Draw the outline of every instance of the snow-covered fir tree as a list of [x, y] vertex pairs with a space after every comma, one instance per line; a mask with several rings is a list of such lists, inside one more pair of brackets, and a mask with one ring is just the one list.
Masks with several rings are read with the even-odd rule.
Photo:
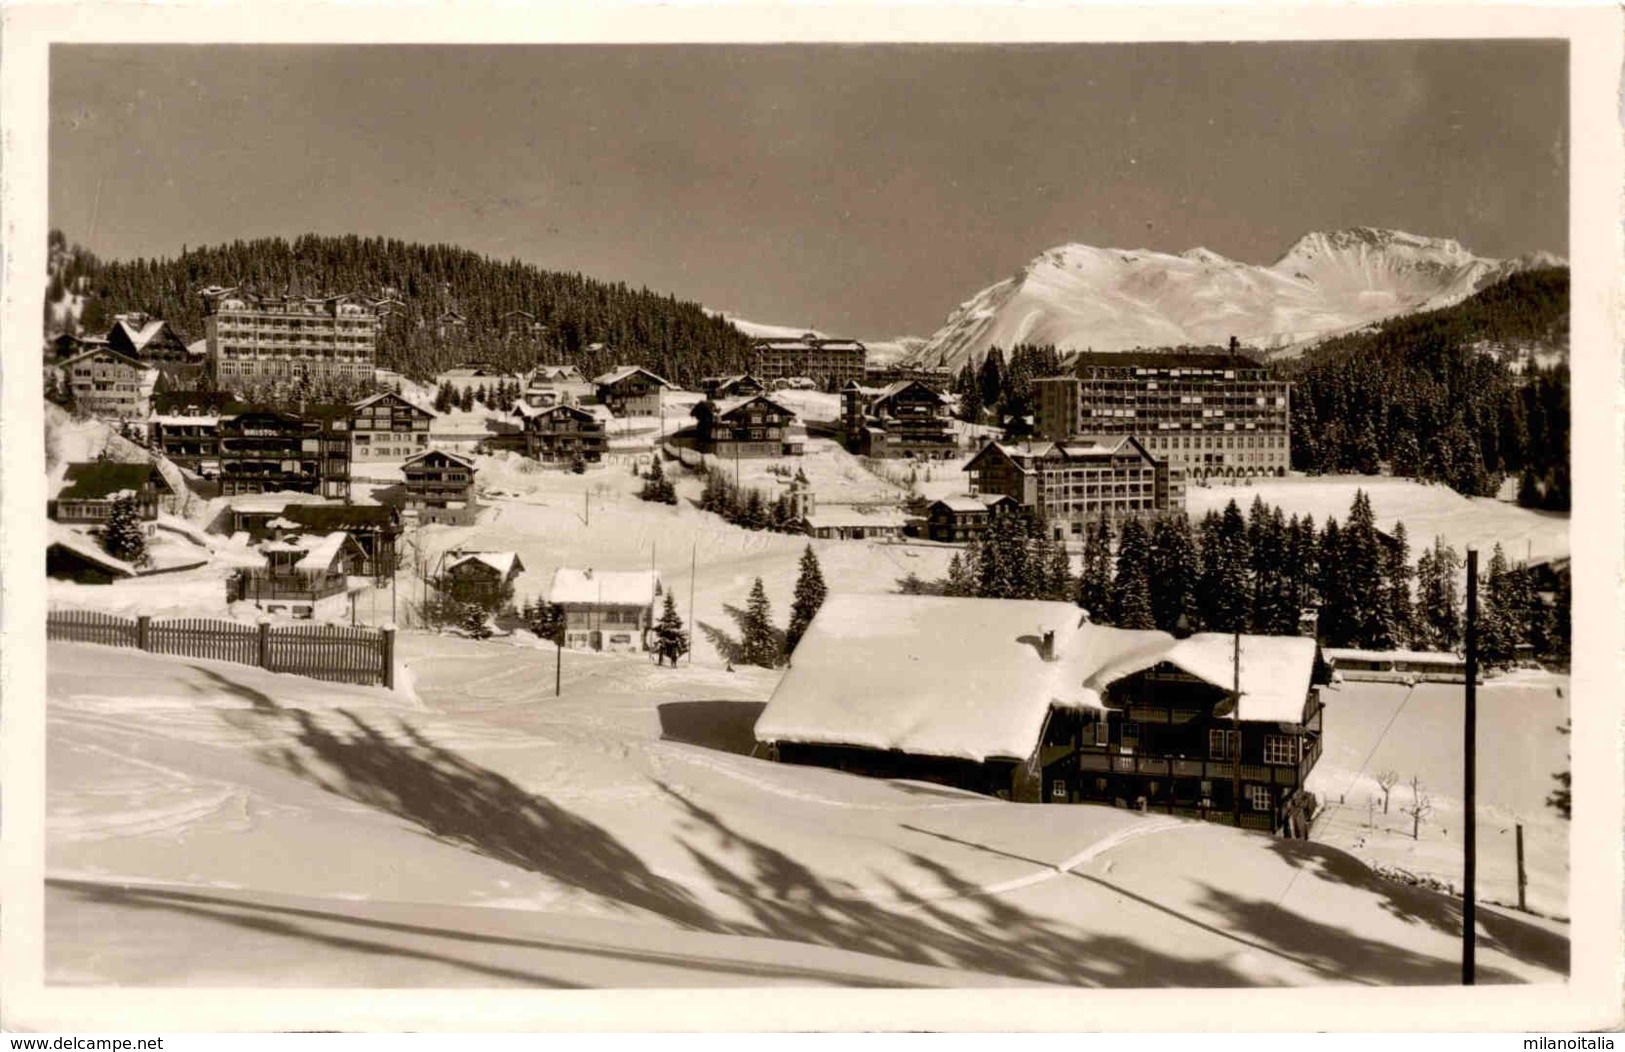
[[785, 643], [786, 653], [792, 655], [800, 639], [804, 634], [827, 596], [828, 590], [812, 545], [808, 544], [801, 555]]
[[775, 668], [779, 663], [781, 651], [772, 626], [770, 606], [761, 577], [756, 577], [750, 592], [741, 626], [741, 649], [744, 663], [765, 668]]
[[138, 504], [134, 495], [126, 494], [116, 498], [112, 504], [107, 523], [103, 530], [101, 541], [103, 549], [111, 556], [137, 566], [142, 565], [148, 561], [146, 537], [140, 520]]

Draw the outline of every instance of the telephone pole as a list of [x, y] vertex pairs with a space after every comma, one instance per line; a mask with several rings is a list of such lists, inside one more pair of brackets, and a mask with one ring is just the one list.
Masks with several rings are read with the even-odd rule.
[[1466, 552], [1467, 563], [1465, 646], [1464, 787], [1464, 864], [1462, 926], [1462, 985], [1475, 985], [1476, 863], [1476, 756], [1477, 600], [1478, 551], [1469, 547]]
[[1237, 828], [1241, 828], [1241, 776], [1240, 769], [1241, 747], [1241, 734], [1239, 724], [1239, 711], [1241, 694], [1240, 681], [1240, 651], [1241, 635], [1239, 630], [1235, 633], [1233, 646], [1232, 745], [1231, 761], [1233, 773], [1232, 786], [1234, 823]]

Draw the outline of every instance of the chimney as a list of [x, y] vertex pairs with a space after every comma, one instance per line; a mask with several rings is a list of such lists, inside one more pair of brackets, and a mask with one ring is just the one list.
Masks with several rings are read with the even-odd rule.
[[588, 567], [583, 571], [583, 575], [586, 580], [591, 580], [593, 572], [592, 568]]
[[1045, 630], [1042, 635], [1042, 640], [1040, 648], [1040, 657], [1047, 662], [1052, 662], [1056, 660], [1055, 649], [1055, 630]]

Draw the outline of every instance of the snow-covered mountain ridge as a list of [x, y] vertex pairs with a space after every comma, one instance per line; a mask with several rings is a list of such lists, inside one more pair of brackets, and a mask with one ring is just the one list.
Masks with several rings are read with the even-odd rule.
[[909, 359], [911, 364], [960, 368], [966, 360], [979, 361], [991, 346], [1009, 348], [1018, 343], [1053, 344], [1065, 350], [1121, 351], [1142, 347], [1224, 344], [1233, 336], [1246, 346], [1280, 352], [1393, 316], [1448, 306], [1516, 272], [1567, 264], [1562, 258], [1540, 251], [1504, 261], [1477, 256], [1456, 241], [1368, 227], [1305, 234], [1271, 265], [1258, 266], [1234, 260], [1201, 246], [1175, 254], [1066, 244], [1043, 252], [1014, 275], [983, 290], [950, 312], [945, 324]]

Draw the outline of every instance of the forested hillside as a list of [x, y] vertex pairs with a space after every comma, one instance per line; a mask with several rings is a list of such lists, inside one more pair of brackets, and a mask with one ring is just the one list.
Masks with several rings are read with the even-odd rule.
[[[421, 381], [442, 369], [476, 359], [516, 371], [545, 360], [575, 364], [590, 375], [620, 363], [641, 364], [682, 385], [704, 376], [746, 368], [751, 341], [724, 321], [674, 297], [569, 273], [550, 272], [517, 260], [497, 261], [454, 246], [414, 244], [392, 239], [304, 235], [291, 242], [278, 237], [182, 251], [178, 258], [104, 262], [76, 247], [59, 273], [86, 297], [78, 323], [84, 333], [105, 332], [114, 313], [139, 310], [168, 320], [186, 340], [203, 336], [201, 288], [215, 283], [258, 291], [316, 295], [345, 293], [398, 298], [406, 306], [385, 320], [379, 334], [379, 363]], [[507, 313], [528, 310], [545, 329], [540, 335], [510, 331]], [[442, 334], [434, 321], [450, 310], [467, 320], [459, 330]], [[54, 283], [47, 300], [60, 300], [66, 290]], [[53, 247], [64, 244], [60, 233], [52, 232]]]
[[1505, 360], [1525, 351], [1565, 352], [1569, 336], [1568, 270], [1554, 267], [1515, 275], [1454, 306], [1386, 322], [1376, 329], [1327, 341], [1285, 372], [1293, 381], [1292, 448], [1294, 468], [1315, 472], [1372, 472], [1385, 461], [1395, 474], [1441, 481], [1468, 495], [1494, 493], [1505, 474], [1520, 476], [1519, 500], [1526, 505], [1566, 511], [1569, 504], [1569, 383], [1566, 363], [1517, 371]]

